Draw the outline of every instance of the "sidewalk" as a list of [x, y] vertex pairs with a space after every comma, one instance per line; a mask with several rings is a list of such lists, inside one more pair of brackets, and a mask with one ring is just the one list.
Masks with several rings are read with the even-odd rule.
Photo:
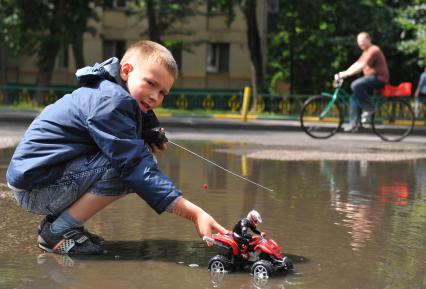
[[[212, 117], [187, 116], [183, 114], [178, 116], [159, 113], [158, 117], [161, 123], [165, 128], [172, 127], [199, 129], [214, 129], [237, 130], [250, 130], [273, 131], [301, 131], [300, 125], [299, 121], [291, 120], [259, 119], [249, 116], [248, 121], [244, 122], [235, 115], [223, 115]], [[30, 123], [38, 114], [38, 112], [24, 111], [10, 111], [2, 110], [0, 113], [0, 122], [7, 122], [11, 123], [22, 122], [26, 122]], [[426, 136], [426, 126], [415, 126], [412, 135]], [[365, 133], [373, 133], [371, 129], [364, 128], [359, 131]], [[344, 133], [343, 131], [338, 133]]]

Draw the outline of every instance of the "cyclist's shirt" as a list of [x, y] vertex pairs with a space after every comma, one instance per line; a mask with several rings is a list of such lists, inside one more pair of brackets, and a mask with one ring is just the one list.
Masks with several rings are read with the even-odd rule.
[[383, 81], [387, 83], [389, 79], [389, 76], [387, 64], [385, 57], [380, 48], [376, 45], [372, 45], [364, 51], [358, 60], [358, 62], [362, 61], [366, 63], [366, 65], [363, 70], [363, 74], [366, 76], [368, 75], [377, 74], [379, 80]]

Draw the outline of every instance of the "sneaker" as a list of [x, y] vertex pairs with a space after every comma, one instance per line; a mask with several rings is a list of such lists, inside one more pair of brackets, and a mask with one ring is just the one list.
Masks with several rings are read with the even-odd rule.
[[[105, 239], [104, 238], [100, 236], [90, 232], [84, 228], [84, 226], [77, 228], [84, 233], [90, 238], [92, 242], [98, 245], [102, 245], [105, 243]], [[41, 222], [39, 226], [38, 227], [38, 234], [39, 236], [41, 232], [43, 227], [47, 225], [50, 226], [52, 222], [53, 223], [56, 218], [55, 216], [51, 215], [47, 215]]]
[[356, 125], [356, 121], [352, 121], [347, 124], [343, 126], [344, 133], [345, 132], [355, 132], [357, 130], [358, 126]]
[[51, 231], [50, 226], [46, 223], [42, 228], [37, 241], [38, 247], [47, 252], [51, 253], [64, 254], [85, 255], [104, 254], [104, 246], [95, 244], [85, 232], [77, 228], [69, 229], [59, 234], [55, 234]]
[[364, 111], [361, 115], [361, 123], [363, 124], [368, 123], [368, 122], [373, 114], [374, 114], [374, 111]]

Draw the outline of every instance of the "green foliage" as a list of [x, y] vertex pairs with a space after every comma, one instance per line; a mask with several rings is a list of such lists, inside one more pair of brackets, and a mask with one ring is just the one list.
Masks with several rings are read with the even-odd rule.
[[48, 85], [54, 65], [56, 57], [60, 49], [68, 49], [69, 45], [81, 44], [83, 34], [87, 32], [94, 34], [95, 30], [87, 25], [90, 19], [97, 20], [97, 16], [94, 10], [95, 1], [75, 0], [71, 1], [61, 0], [27, 1], [23, 0], [0, 0], [0, 45], [9, 48], [9, 51], [17, 55], [21, 55], [25, 54], [32, 55], [37, 55], [37, 64], [38, 68], [37, 83], [41, 85]]
[[409, 50], [405, 55], [398, 49], [397, 44], [400, 40], [401, 28], [393, 21], [401, 10], [412, 6], [413, 0], [402, 0], [398, 1], [386, 0], [365, 0], [361, 1], [351, 0], [346, 1], [324, 0], [313, 1], [307, 0], [281, 0], [279, 13], [276, 17], [275, 33], [270, 33], [268, 57], [268, 71], [271, 91], [275, 86], [276, 81], [281, 80], [291, 84], [292, 93], [316, 93], [329, 87], [334, 73], [345, 69], [358, 58], [361, 52], [356, 43], [356, 35], [362, 31], [368, 31], [372, 37], [373, 42], [379, 45], [383, 51], [388, 61], [392, 83], [397, 83], [403, 81], [413, 81], [418, 77], [417, 72], [413, 67], [416, 57]]
[[0, 30], [1, 36], [0, 41], [14, 52], [17, 54], [21, 53], [25, 51], [29, 54], [34, 53], [39, 45], [39, 41], [40, 37], [46, 37], [42, 34], [47, 30], [48, 26], [47, 17], [39, 17], [43, 15], [51, 14], [49, 5], [46, 5], [40, 1], [34, 1], [29, 10], [26, 1], [2, 0], [0, 4]]
[[[81, 35], [86, 32], [95, 33], [95, 30], [87, 25], [87, 21], [90, 19], [98, 20], [97, 16], [92, 7], [93, 1], [76, 0], [74, 1], [60, 1], [48, 0], [50, 1], [0, 0], [0, 40], [4, 46], [8, 47], [11, 51], [17, 55], [22, 54], [36, 54], [41, 58], [46, 58], [50, 55], [43, 55], [44, 51], [49, 51], [48, 47], [54, 44], [63, 47], [67, 47], [75, 39], [76, 35]], [[63, 6], [58, 7], [60, 2]]]
[[398, 13], [398, 17], [395, 19], [402, 29], [401, 38], [398, 44], [398, 48], [405, 54], [418, 54], [418, 59], [417, 63], [421, 66], [426, 66], [426, 4], [416, 0], [417, 4], [407, 7], [403, 9]]

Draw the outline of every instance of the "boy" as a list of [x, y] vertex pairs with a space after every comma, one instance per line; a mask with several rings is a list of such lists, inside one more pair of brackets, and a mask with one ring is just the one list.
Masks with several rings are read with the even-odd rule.
[[[46, 215], [39, 227], [38, 246], [45, 251], [63, 254], [103, 254], [103, 238], [87, 231], [83, 226], [84, 222], [111, 203], [129, 193], [135, 192], [141, 197], [158, 213], [168, 211], [193, 221], [200, 236], [211, 235], [212, 231], [223, 232], [225, 229], [203, 210], [182, 197], [182, 193], [157, 167], [153, 152], [166, 149], [164, 132], [147, 128], [146, 123], [158, 123], [151, 110], [161, 105], [163, 99], [169, 92], [178, 74], [177, 65], [170, 52], [159, 44], [149, 41], [141, 41], [134, 44], [127, 50], [120, 63], [116, 58], [78, 70], [76, 74], [78, 82], [83, 86], [66, 95], [53, 104], [46, 107], [42, 113], [33, 121], [16, 149], [9, 166], [6, 177], [9, 186], [13, 191], [18, 204], [29, 212]], [[143, 136], [146, 131], [155, 145], [145, 143]]]

